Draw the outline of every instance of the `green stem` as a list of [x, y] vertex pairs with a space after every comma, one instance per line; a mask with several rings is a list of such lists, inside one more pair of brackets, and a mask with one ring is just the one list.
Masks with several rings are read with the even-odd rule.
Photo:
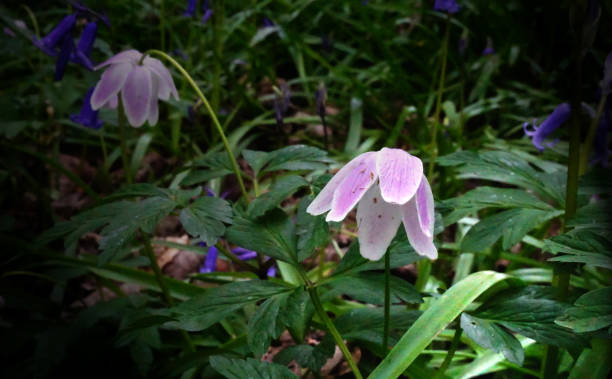
[[388, 350], [389, 344], [388, 342], [389, 338], [390, 310], [390, 302], [391, 304], [390, 295], [390, 254], [387, 252], [384, 257], [385, 257], [385, 278], [384, 301], [384, 313], [383, 336], [383, 350], [385, 354]]
[[435, 379], [444, 377], [444, 374], [450, 365], [458, 347], [460, 340], [461, 340], [462, 330], [460, 326], [457, 326], [449, 349], [442, 364], [439, 369], [435, 377]]
[[217, 118], [207, 99], [193, 79], [185, 69], [174, 59], [162, 51], [158, 50], [150, 50], [144, 54], [157, 55], [167, 60], [182, 74], [192, 87], [206, 108], [216, 128], [219, 133], [232, 165], [233, 170], [235, 174], [243, 196], [248, 202], [248, 194], [245, 187], [240, 170], [222, 127]]
[[439, 119], [441, 109], [441, 105], [444, 88], [446, 72], [448, 51], [448, 45], [450, 29], [450, 23], [451, 17], [449, 13], [447, 16], [445, 27], [445, 34], [442, 46], [442, 63], [439, 83], [436, 96], [436, 104], [434, 116], [431, 146], [431, 155], [429, 165], [428, 176], [430, 183], [433, 183], [433, 177], [436, 159], [438, 155], [437, 136], [437, 129], [440, 122]]
[[351, 354], [341, 336], [323, 308], [315, 287], [308, 286], [308, 291], [316, 311], [318, 315], [324, 323], [340, 349], [344, 356], [355, 377], [358, 379], [363, 379], [363, 378]]
[[[149, 236], [144, 233], [142, 235], [144, 246], [143, 251], [149, 260], [157, 282], [162, 292], [164, 299], [168, 306], [172, 307], [174, 305], [174, 301], [171, 295], [163, 274], [159, 265], [156, 258]], [[189, 335], [185, 330], [180, 330], [181, 334], [185, 342], [188, 351], [195, 352], [195, 347]]]
[[123, 167], [127, 184], [131, 184], [133, 182], [131, 168], [128, 155], [127, 134], [126, 122], [126, 118], [124, 109], [121, 98], [119, 96], [118, 103], [118, 120], [120, 136], [120, 147]]
[[420, 292], [424, 290], [428, 281], [431, 271], [431, 262], [427, 259], [422, 259], [417, 262], [417, 267], [418, 273], [417, 280], [415, 284], [415, 288]]

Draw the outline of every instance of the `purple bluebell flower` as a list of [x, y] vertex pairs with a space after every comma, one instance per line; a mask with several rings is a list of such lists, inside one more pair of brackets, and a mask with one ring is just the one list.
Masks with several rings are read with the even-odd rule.
[[91, 96], [94, 90], [94, 87], [91, 87], [86, 94], [84, 98], [80, 113], [71, 115], [70, 120], [74, 122], [82, 125], [89, 128], [95, 129], [99, 129], [103, 125], [102, 121], [98, 119], [98, 111], [94, 111], [91, 107]]
[[77, 14], [71, 14], [64, 17], [56, 27], [47, 35], [40, 40], [36, 39], [32, 42], [49, 56], [57, 56], [57, 49], [64, 39], [65, 36], [71, 36], [77, 19]]
[[491, 55], [495, 53], [495, 51], [493, 47], [493, 42], [491, 38], [487, 38], [487, 43], [485, 48], [482, 52], [483, 57], [484, 56]]
[[90, 70], [93, 70], [94, 66], [93, 62], [90, 59], [92, 49], [96, 36], [98, 27], [96, 22], [92, 21], [87, 24], [84, 28], [77, 44], [76, 49], [73, 49], [70, 56], [70, 60], [75, 63], [80, 64]]
[[[535, 125], [535, 120], [532, 124], [533, 130], [528, 130], [528, 122], [524, 123], [523, 128], [524, 131], [527, 136], [532, 137], [532, 143], [538, 150], [543, 151], [545, 148], [544, 144], [544, 140], [560, 126], [569, 119], [571, 112], [571, 106], [567, 103], [563, 103], [558, 106], [555, 109], [547, 119], [539, 125]], [[558, 141], [554, 141], [545, 143], [547, 147], [552, 147]]]
[[275, 265], [272, 265], [267, 271], [267, 277], [275, 277], [276, 275], [276, 269]]
[[8, 27], [5, 26], [3, 29], [4, 34], [8, 36], [13, 38], [17, 36], [16, 35], [13, 31], [13, 30]]
[[213, 14], [213, 12], [212, 8], [210, 8], [209, 4], [209, 0], [204, 0], [204, 2], [202, 8], [202, 9], [204, 13], [201, 19], [201, 23], [204, 24], [206, 24]]
[[183, 13], [183, 16], [188, 17], [194, 17], [195, 15], [197, 4], [198, 1], [196, 0], [188, 0], [186, 9]]
[[434, 9], [435, 11], [446, 12], [450, 14], [453, 14], [459, 12], [460, 8], [461, 7], [457, 4], [456, 0], [435, 0]]
[[136, 50], [127, 50], [116, 55], [95, 67], [95, 69], [106, 68], [95, 88], [91, 98], [92, 109], [97, 110], [104, 106], [116, 104], [118, 100], [119, 92], [121, 92], [121, 99], [129, 124], [135, 127], [142, 126], [147, 120], [151, 126], [157, 124], [159, 112], [158, 100], [169, 100], [171, 96], [178, 101], [178, 93], [169, 70], [158, 59], [146, 56]]
[[263, 27], [274, 27], [275, 25], [269, 18], [265, 17], [263, 19]]
[[239, 259], [244, 260], [248, 260], [253, 259], [257, 257], [257, 253], [254, 251], [249, 250], [241, 247], [237, 247], [233, 249], [232, 248], [232, 253], [236, 255]]
[[204, 264], [202, 265], [200, 269], [200, 273], [210, 273], [216, 271], [216, 266], [218, 254], [219, 253], [218, 249], [214, 246], [210, 246], [206, 255]]
[[283, 124], [284, 117], [288, 109], [290, 103], [291, 93], [290, 89], [286, 83], [282, 83], [280, 86], [280, 94], [278, 93], [276, 94], [273, 105], [274, 105], [275, 117], [278, 126], [282, 126]]
[[186, 61], [188, 60], [188, 55], [183, 51], [179, 49], [175, 49], [172, 51], [172, 55], [179, 57], [183, 60]]
[[64, 75], [65, 69], [72, 53], [75, 48], [73, 40], [71, 34], [67, 34], [62, 38], [61, 48], [59, 53], [57, 57], [55, 71], [55, 80], [58, 81], [62, 79]]

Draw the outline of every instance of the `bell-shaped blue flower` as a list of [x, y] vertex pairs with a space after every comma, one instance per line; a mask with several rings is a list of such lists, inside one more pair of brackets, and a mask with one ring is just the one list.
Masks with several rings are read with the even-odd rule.
[[216, 271], [216, 265], [218, 254], [218, 249], [214, 246], [209, 247], [209, 248], [205, 258], [205, 262], [204, 263], [200, 269], [200, 273], [210, 273]]
[[527, 121], [523, 126], [523, 129], [526, 135], [532, 138], [532, 143], [538, 150], [542, 151], [545, 149], [545, 145], [552, 148], [556, 142], [556, 141], [544, 143], [544, 140], [560, 126], [568, 120], [571, 113], [571, 106], [567, 103], [563, 103], [558, 106], [555, 109], [547, 119], [539, 125], [535, 125], [535, 120], [532, 124], [532, 130], [527, 129], [529, 124]]
[[450, 14], [453, 14], [459, 12], [460, 8], [461, 7], [457, 4], [456, 0], [435, 0], [434, 9], [435, 11], [446, 12]]
[[102, 121], [98, 119], [98, 111], [94, 111], [91, 106], [91, 98], [94, 88], [95, 87], [91, 87], [86, 94], [83, 100], [83, 104], [81, 108], [80, 113], [71, 115], [70, 120], [74, 122], [89, 128], [95, 129], [99, 129], [103, 125]]
[[65, 36], [72, 34], [77, 18], [77, 14], [72, 14], [63, 18], [57, 26], [46, 36], [39, 40], [38, 39], [34, 39], [33, 43], [50, 56], [57, 56], [57, 50], [64, 39]]
[[195, 15], [197, 4], [197, 0], [188, 0], [186, 9], [183, 13], [183, 16], [188, 17], [194, 17]]
[[485, 48], [482, 52], [483, 57], [484, 56], [491, 55], [495, 53], [495, 51], [493, 47], [493, 42], [491, 38], [487, 38], [487, 43]]
[[94, 65], [90, 58], [91, 53], [93, 45], [95, 41], [96, 36], [98, 27], [97, 28], [97, 23], [92, 21], [87, 24], [84, 28], [80, 37], [77, 45], [75, 50], [71, 54], [70, 60], [75, 63], [80, 64], [90, 70], [94, 70]]

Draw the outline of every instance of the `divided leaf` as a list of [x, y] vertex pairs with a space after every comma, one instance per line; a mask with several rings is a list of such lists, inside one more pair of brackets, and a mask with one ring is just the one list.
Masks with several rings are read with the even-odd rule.
[[461, 317], [461, 326], [468, 337], [484, 348], [493, 350], [504, 355], [505, 358], [518, 365], [522, 365], [524, 360], [524, 351], [519, 341], [514, 336], [503, 329], [492, 321], [482, 319], [463, 313]]
[[200, 198], [186, 208], [183, 209], [180, 214], [180, 220], [184, 228], [191, 236], [199, 238], [209, 246], [212, 246], [225, 231], [225, 224], [232, 224], [232, 209], [226, 201], [220, 198], [216, 197], [205, 196]]
[[251, 358], [245, 360], [237, 359], [231, 359], [221, 356], [210, 356], [210, 365], [218, 372], [226, 378], [231, 379], [257, 378], [266, 379], [296, 379], [297, 377], [287, 368], [277, 364], [265, 362]]
[[282, 178], [272, 185], [269, 191], [261, 195], [255, 199], [249, 204], [248, 211], [249, 215], [254, 218], [260, 217], [270, 210], [278, 206], [281, 202], [295, 193], [300, 188], [308, 186], [308, 182], [300, 176], [290, 175]]

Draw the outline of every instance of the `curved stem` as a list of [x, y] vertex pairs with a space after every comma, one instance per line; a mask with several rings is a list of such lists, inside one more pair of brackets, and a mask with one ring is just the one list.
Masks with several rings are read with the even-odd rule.
[[436, 158], [438, 154], [437, 137], [438, 128], [442, 97], [444, 91], [444, 87], [446, 72], [448, 50], [448, 46], [451, 16], [450, 13], [447, 17], [445, 27], [445, 34], [442, 46], [442, 64], [439, 83], [436, 96], [436, 104], [434, 116], [434, 121], [432, 134], [431, 147], [432, 150], [429, 164], [428, 177], [431, 184], [433, 181], [433, 176]]
[[227, 152], [243, 196], [248, 202], [248, 194], [244, 185], [240, 171], [224, 131], [207, 99], [193, 79], [185, 69], [174, 59], [164, 52], [159, 50], [149, 50], [144, 54], [153, 55], [157, 55], [169, 61], [186, 79], [195, 91], [207, 110], [216, 128], [220, 135], [225, 148]]
[[324, 323], [344, 356], [355, 377], [358, 379], [363, 379], [363, 378], [351, 354], [339, 333], [325, 311], [322, 305], [316, 289], [315, 287], [308, 286], [308, 291], [314, 306], [317, 313]]
[[444, 377], [444, 374], [450, 365], [455, 354], [458, 346], [461, 339], [462, 331], [461, 327], [458, 325], [456, 329], [449, 349], [442, 364], [439, 369], [434, 379], [436, 379]]
[[385, 356], [389, 346], [388, 340], [389, 338], [390, 308], [390, 254], [387, 252], [385, 255], [385, 278], [384, 301], [384, 313], [383, 336], [383, 351], [385, 352]]

